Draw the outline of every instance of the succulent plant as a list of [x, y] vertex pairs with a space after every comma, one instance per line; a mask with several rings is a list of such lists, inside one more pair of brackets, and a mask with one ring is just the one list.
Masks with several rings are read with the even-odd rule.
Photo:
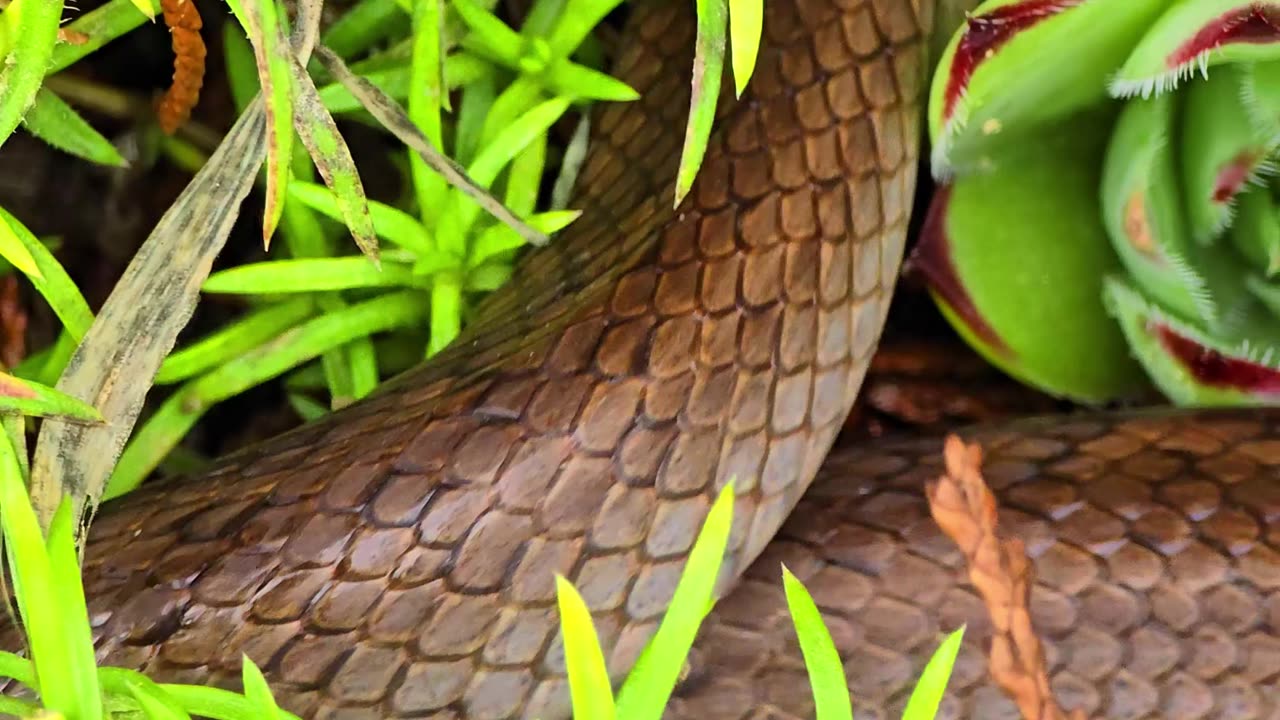
[[1280, 152], [1280, 0], [987, 0], [974, 11], [952, 37], [934, 75], [929, 108], [932, 171], [939, 183], [923, 237], [910, 262], [922, 272], [942, 312], [971, 346], [1018, 380], [1059, 396], [1090, 403], [1140, 396], [1151, 384], [1179, 405], [1280, 405], [1280, 182], [1275, 179]]

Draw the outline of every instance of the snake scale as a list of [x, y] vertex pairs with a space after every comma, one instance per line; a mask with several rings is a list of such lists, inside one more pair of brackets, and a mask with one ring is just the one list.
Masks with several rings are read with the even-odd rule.
[[[242, 652], [264, 668], [284, 706], [307, 718], [565, 719], [569, 712], [552, 579], [558, 570], [575, 582], [593, 610], [613, 673], [624, 674], [657, 624], [712, 497], [727, 478], [738, 478], [738, 502], [720, 603], [709, 618], [666, 717], [704, 720], [813, 717], [812, 701], [779, 581], [783, 561], [812, 589], [841, 650], [859, 718], [895, 718], [943, 631], [970, 624], [941, 718], [1017, 718], [1014, 706], [989, 681], [982, 649], [992, 630], [958, 551], [929, 518], [921, 487], [940, 473], [941, 438], [918, 438], [831, 450], [877, 345], [896, 280], [913, 205], [933, 0], [768, 0], [758, 70], [743, 100], [725, 102], [699, 180], [678, 209], [670, 201], [688, 105], [694, 26], [689, 0], [637, 2], [614, 71], [642, 93], [643, 100], [600, 110], [575, 202], [586, 213], [551, 245], [524, 258], [510, 285], [484, 301], [456, 344], [360, 403], [223, 460], [202, 477], [150, 486], [103, 509], [92, 529], [83, 572], [102, 660], [147, 671], [158, 679], [237, 686]], [[1000, 499], [1003, 527], [1025, 540], [1037, 574], [1031, 605], [1061, 704], [1107, 718], [1280, 718], [1280, 484], [1280, 416], [1263, 411], [1162, 412], [1034, 419], [962, 432], [986, 449], [985, 475]], [[4, 647], [21, 643], [8, 627]]]

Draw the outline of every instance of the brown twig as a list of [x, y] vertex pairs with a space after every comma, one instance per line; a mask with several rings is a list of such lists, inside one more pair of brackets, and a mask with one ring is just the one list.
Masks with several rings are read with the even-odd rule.
[[1001, 539], [998, 534], [996, 500], [980, 474], [982, 451], [978, 445], [968, 445], [952, 434], [946, 440], [944, 454], [946, 473], [926, 488], [932, 515], [939, 526], [958, 546], [966, 558], [970, 580], [983, 598], [995, 629], [989, 652], [989, 668], [993, 679], [1015, 702], [1025, 720], [1087, 720], [1083, 710], [1063, 711], [1053, 697], [1041, 643], [1033, 628], [1029, 608], [1029, 601], [1033, 572], [1022, 542], [1016, 538]]

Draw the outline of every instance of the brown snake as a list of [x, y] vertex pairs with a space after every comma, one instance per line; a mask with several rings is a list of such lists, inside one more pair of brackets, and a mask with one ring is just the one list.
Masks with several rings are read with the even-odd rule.
[[[811, 718], [812, 701], [783, 599], [778, 565], [784, 561], [813, 591], [841, 648], [860, 719], [897, 717], [915, 678], [946, 629], [971, 624], [941, 717], [1016, 718], [1013, 705], [988, 681], [983, 650], [990, 626], [956, 549], [929, 518], [920, 488], [940, 472], [940, 438], [829, 451], [876, 348], [900, 264], [915, 182], [933, 0], [767, 0], [764, 45], [747, 97], [726, 105], [695, 190], [674, 213], [670, 201], [688, 100], [693, 34], [690, 0], [637, 3], [615, 71], [645, 97], [600, 111], [576, 204], [587, 213], [550, 247], [527, 256], [511, 285], [485, 301], [467, 331], [450, 349], [364, 402], [225, 460], [203, 478], [151, 487], [106, 508], [93, 525], [84, 573], [102, 659], [168, 680], [236, 685], [244, 652], [265, 668], [284, 706], [308, 718], [566, 718], [568, 699], [556, 629], [553, 571], [567, 573], [592, 606], [614, 673], [625, 673], [661, 615], [715, 489], [736, 475], [740, 492], [724, 599], [710, 616], [668, 718]], [[1061, 704], [1105, 718], [1280, 718], [1280, 561], [1272, 536], [1280, 527], [1280, 415], [1244, 411], [1058, 418], [965, 432], [987, 450], [985, 474], [999, 495], [1005, 527], [1026, 541], [1038, 575], [1032, 606]], [[3, 646], [20, 645], [9, 627]]]

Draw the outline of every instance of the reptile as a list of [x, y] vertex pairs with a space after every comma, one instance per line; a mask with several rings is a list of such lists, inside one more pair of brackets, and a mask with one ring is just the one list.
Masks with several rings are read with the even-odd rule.
[[[942, 438], [914, 437], [834, 447], [884, 327], [914, 208], [935, 0], [768, 0], [756, 75], [740, 101], [726, 95], [698, 180], [678, 208], [671, 204], [689, 97], [695, 26], [689, 0], [647, 0], [633, 5], [613, 71], [643, 98], [598, 109], [574, 204], [585, 213], [550, 245], [524, 257], [509, 284], [481, 302], [461, 337], [435, 357], [339, 412], [222, 459], [200, 476], [154, 483], [105, 506], [90, 530], [83, 571], [99, 659], [168, 681], [238, 687], [242, 654], [260, 664], [283, 706], [305, 718], [563, 719], [570, 713], [553, 578], [558, 571], [577, 585], [591, 609], [615, 680], [631, 667], [665, 610], [699, 527], [720, 487], [735, 479], [735, 517], [718, 595], [665, 717], [703, 720], [813, 717], [813, 702], [781, 587], [783, 563], [811, 588], [839, 647], [860, 719], [898, 717], [918, 673], [946, 630], [969, 628], [939, 717], [1017, 718], [1013, 704], [989, 681], [983, 651], [992, 629], [957, 548], [931, 521], [922, 488], [941, 472]], [[1280, 717], [1279, 557], [1273, 542], [1280, 516], [1280, 417], [1265, 410], [1155, 410], [1026, 419], [960, 431], [985, 450], [984, 474], [999, 499], [1004, 530], [1024, 541], [1036, 573], [1030, 606], [1063, 707], [1114, 718]], [[2, 646], [21, 647], [11, 626]]]

